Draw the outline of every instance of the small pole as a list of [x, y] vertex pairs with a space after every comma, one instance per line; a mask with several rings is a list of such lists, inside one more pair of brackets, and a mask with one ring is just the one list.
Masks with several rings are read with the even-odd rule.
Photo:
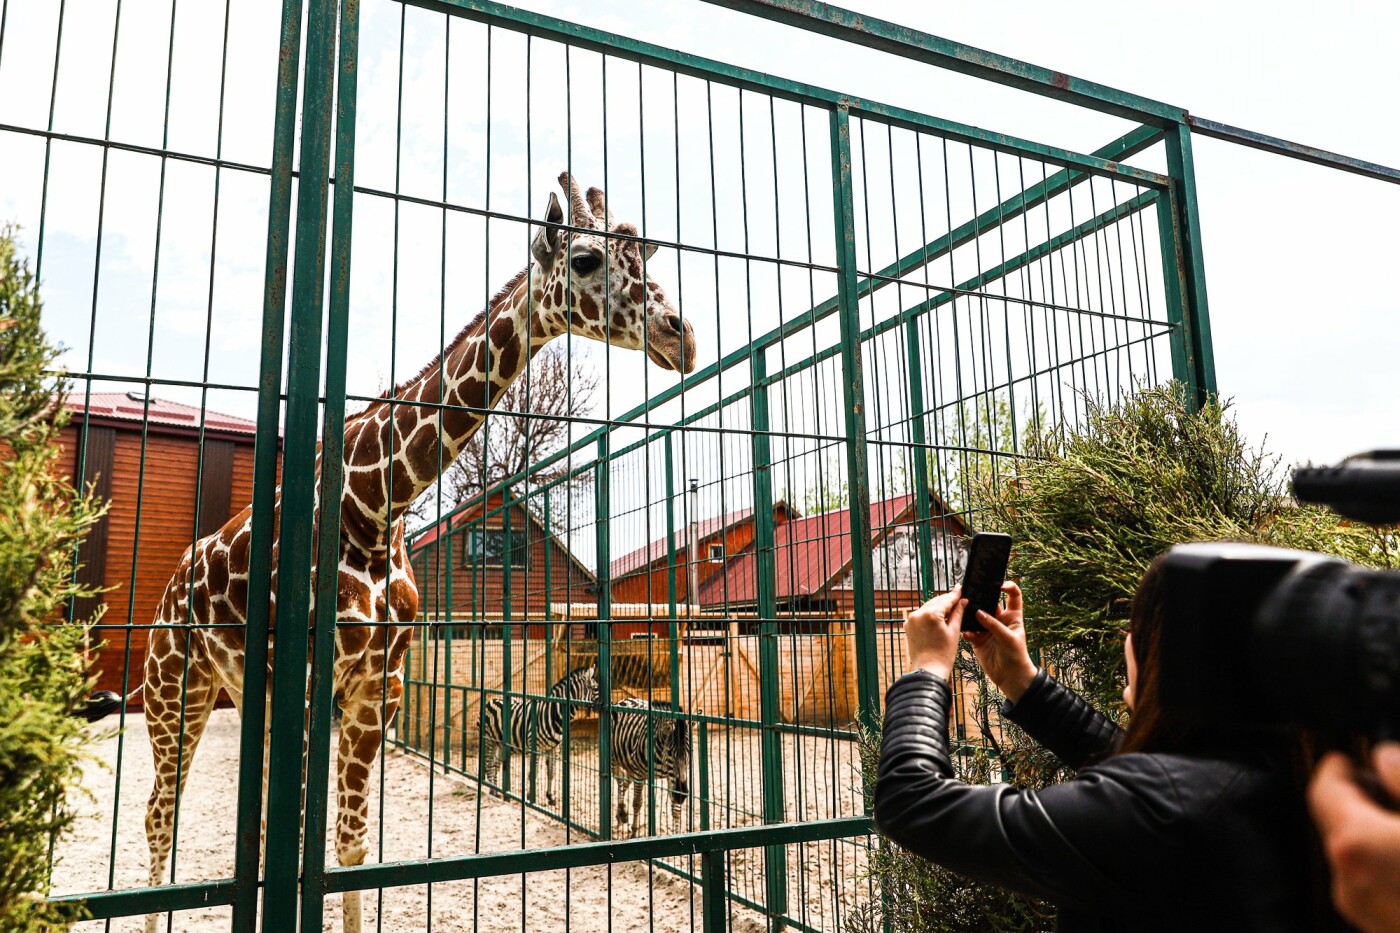
[[699, 541], [698, 534], [698, 491], [699, 479], [691, 477], [689, 481], [690, 516], [689, 514], [686, 579], [686, 601], [689, 608], [688, 615], [692, 620], [696, 617], [698, 605], [698, 596], [696, 589], [698, 582], [697, 563], [699, 559], [698, 550]]

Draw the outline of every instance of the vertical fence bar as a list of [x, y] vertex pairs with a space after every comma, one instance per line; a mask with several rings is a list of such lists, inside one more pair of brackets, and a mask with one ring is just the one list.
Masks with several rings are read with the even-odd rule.
[[261, 358], [259, 378], [245, 640], [245, 664], [242, 700], [234, 875], [238, 888], [232, 907], [233, 933], [252, 933], [256, 930], [263, 794], [264, 745], [267, 719], [267, 671], [272, 543], [279, 448], [279, 424], [291, 194], [301, 36], [302, 0], [283, 0], [267, 233]]
[[1186, 287], [1185, 251], [1180, 249], [1179, 214], [1176, 206], [1178, 195], [1175, 188], [1165, 196], [1157, 198], [1157, 216], [1167, 318], [1171, 326], [1169, 337], [1173, 377], [1185, 386], [1188, 397], [1198, 405], [1203, 396], [1190, 332], [1191, 319], [1186, 306]]
[[[675, 535], [675, 500], [673, 432], [668, 430], [664, 434], [664, 453], [667, 551], [667, 589], [670, 699], [673, 710], [680, 711], [680, 629], [678, 621], [678, 601]], [[687, 606], [692, 597], [687, 592]]]
[[873, 730], [880, 706], [873, 581], [869, 482], [857, 277], [849, 112], [844, 103], [831, 111], [830, 124], [833, 174], [834, 220], [838, 274], [838, 307], [845, 413], [851, 545], [851, 563], [857, 679], [861, 723]]
[[1173, 254], [1177, 257], [1181, 271], [1183, 300], [1181, 304], [1182, 318], [1187, 321], [1188, 357], [1192, 366], [1196, 391], [1196, 405], [1203, 405], [1217, 390], [1209, 316], [1190, 126], [1183, 122], [1167, 128], [1165, 137], [1168, 171], [1173, 179], [1173, 198], [1177, 222]]
[[331, 250], [330, 300], [326, 360], [326, 399], [322, 436], [313, 638], [306, 759], [305, 820], [301, 930], [318, 930], [323, 927], [325, 848], [328, 803], [327, 790], [331, 737], [331, 711], [338, 602], [341, 510], [348, 334], [354, 159], [357, 92], [358, 24], [359, 0], [341, 0], [336, 132], [334, 214]]
[[922, 599], [928, 599], [934, 594], [934, 569], [929, 471], [925, 405], [923, 395], [923, 377], [922, 350], [917, 318], [911, 318], [905, 326], [907, 346], [907, 381], [909, 394], [911, 437], [914, 446], [913, 467], [916, 516], [916, 537]]
[[725, 933], [727, 905], [726, 898], [725, 858], [728, 853], [724, 850], [709, 850], [701, 854], [702, 930], [706, 933]]
[[[784, 819], [784, 789], [782, 737], [776, 728], [781, 719], [781, 677], [778, 644], [775, 552], [768, 381], [765, 351], [751, 354], [751, 390], [750, 394], [755, 566], [759, 645], [762, 793], [763, 819], [765, 823], [779, 823]], [[774, 930], [782, 930], [787, 907], [786, 849], [780, 845], [765, 847], [766, 907]]]
[[610, 437], [605, 433], [598, 439], [598, 457], [595, 476], [595, 513], [597, 604], [596, 638], [597, 642], [597, 677], [599, 697], [598, 752], [599, 758], [598, 775], [599, 839], [612, 839], [611, 824], [611, 720], [612, 698], [611, 667], [611, 615], [609, 530], [610, 516]]
[[337, 4], [332, 0], [313, 0], [308, 17], [296, 241], [288, 356], [288, 396], [278, 558], [278, 615], [283, 623], [276, 628], [269, 752], [268, 826], [263, 917], [292, 917], [297, 909], [306, 716], [307, 669], [314, 538], [316, 472], [327, 209]]

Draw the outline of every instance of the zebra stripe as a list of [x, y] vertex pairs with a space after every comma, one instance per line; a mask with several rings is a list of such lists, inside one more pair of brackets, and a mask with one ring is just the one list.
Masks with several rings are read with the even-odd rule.
[[[671, 801], [672, 830], [681, 830], [681, 809], [687, 799], [691, 748], [689, 724], [685, 719], [667, 715], [654, 715], [658, 711], [668, 713], [673, 709], [668, 702], [627, 699], [616, 704], [610, 717], [612, 731], [611, 750], [611, 770], [618, 783], [617, 822], [625, 826], [628, 822], [626, 789], [630, 782], [633, 792], [630, 836], [638, 836], [640, 829], [642, 791], [648, 784], [649, 772], [654, 773], [656, 782], [669, 781]], [[649, 721], [654, 745], [648, 749]]]
[[[598, 700], [597, 666], [589, 666], [571, 672], [551, 687], [546, 698], [511, 699], [510, 716], [510, 748], [522, 751], [530, 749], [545, 753], [553, 751], [562, 740], [566, 714], [574, 719], [588, 710], [577, 704], [596, 705]], [[502, 756], [505, 710], [504, 697], [496, 696], [486, 700], [482, 707], [481, 732], [485, 758], [484, 777], [493, 794], [501, 796], [496, 788]], [[556, 803], [554, 792], [554, 758], [549, 755], [546, 759], [546, 800], [551, 806]]]

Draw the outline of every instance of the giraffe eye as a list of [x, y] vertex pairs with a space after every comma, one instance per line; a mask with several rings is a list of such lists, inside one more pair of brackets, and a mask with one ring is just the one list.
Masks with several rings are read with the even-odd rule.
[[600, 258], [596, 255], [591, 253], [585, 253], [574, 256], [571, 260], [570, 265], [575, 274], [582, 275], [587, 275], [593, 272], [600, 266], [601, 262]]

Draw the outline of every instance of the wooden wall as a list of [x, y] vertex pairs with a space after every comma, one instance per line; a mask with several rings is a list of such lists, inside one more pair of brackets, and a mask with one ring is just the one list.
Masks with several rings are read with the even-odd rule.
[[[666, 558], [664, 554], [658, 561], [653, 562], [649, 571], [644, 568], [612, 582], [612, 601], [620, 603], [666, 603], [669, 597], [669, 575]], [[752, 519], [748, 518], [731, 525], [721, 537], [718, 533], [699, 543], [700, 561], [688, 567], [694, 575], [697, 588], [714, 574], [724, 569], [724, 562], [712, 562], [707, 558], [710, 544], [724, 542], [727, 556], [732, 557], [751, 545], [755, 535], [755, 527]], [[687, 575], [688, 547], [677, 547], [675, 572], [677, 601], [688, 600]]]
[[[503, 566], [486, 565], [467, 556], [468, 534], [481, 526], [467, 523], [453, 529], [450, 546], [440, 538], [414, 550], [411, 561], [419, 591], [420, 618], [432, 618], [500, 618], [505, 606], [506, 572]], [[556, 538], [547, 534], [518, 507], [513, 507], [512, 532], [526, 532], [527, 556], [524, 568], [513, 564], [509, 577], [512, 613], [523, 618], [527, 610], [532, 618], [542, 617], [551, 603], [597, 602], [592, 577], [565, 552]], [[485, 530], [502, 530], [501, 515], [489, 520]]]
[[[199, 489], [199, 450], [198, 437], [151, 432], [147, 434], [143, 474], [142, 439], [138, 424], [131, 428], [93, 425], [89, 430], [89, 446], [84, 481], [96, 481], [99, 491], [110, 498], [111, 508], [79, 555], [85, 566], [79, 577], [108, 589], [101, 597], [78, 606], [76, 611], [89, 613], [99, 605], [106, 605], [103, 626], [133, 626], [126, 631], [106, 627], [95, 632], [94, 642], [104, 642], [92, 662], [101, 689], [128, 692], [140, 683], [148, 632], [143, 626], [152, 622], [166, 585], [184, 552], [199, 535], [216, 529], [251, 501], [253, 441], [206, 440], [203, 489]], [[68, 426], [60, 434], [61, 453], [55, 468], [72, 481], [81, 423]], [[196, 503], [201, 504], [199, 528], [195, 527]]]

